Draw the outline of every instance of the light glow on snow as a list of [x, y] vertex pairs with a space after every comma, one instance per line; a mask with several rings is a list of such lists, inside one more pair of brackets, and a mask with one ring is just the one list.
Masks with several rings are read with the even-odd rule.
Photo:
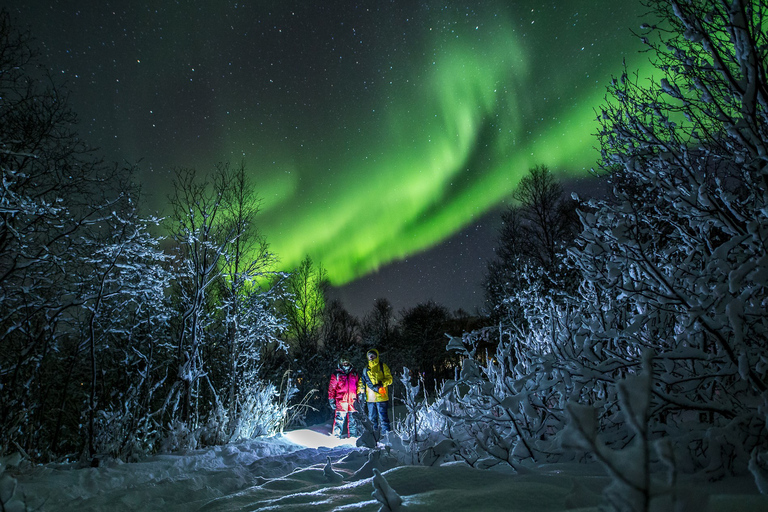
[[344, 439], [340, 439], [333, 436], [309, 429], [298, 429], [283, 433], [283, 437], [292, 443], [303, 447], [316, 449], [323, 447], [327, 448], [346, 447], [354, 447], [357, 440], [356, 437]]

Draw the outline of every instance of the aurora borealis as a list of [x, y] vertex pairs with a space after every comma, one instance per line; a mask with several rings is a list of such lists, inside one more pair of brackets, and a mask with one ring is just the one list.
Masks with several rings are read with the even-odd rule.
[[292, 268], [307, 254], [326, 268], [333, 285], [341, 286], [445, 242], [506, 202], [520, 177], [533, 165], [544, 164], [571, 177], [583, 177], [597, 159], [594, 116], [611, 76], [620, 73], [623, 59], [630, 69], [648, 68], [638, 40], [629, 32], [641, 24], [639, 1], [585, 0], [533, 1], [413, 1], [409, 0], [202, 2], [93, 2], [29, 0], [9, 8], [13, 20], [36, 36], [46, 62], [70, 84], [72, 105], [81, 117], [81, 134], [113, 161], [139, 161], [151, 207], [162, 211], [173, 167], [184, 166], [205, 170], [220, 161], [245, 162], [263, 202], [258, 226], [285, 268]]

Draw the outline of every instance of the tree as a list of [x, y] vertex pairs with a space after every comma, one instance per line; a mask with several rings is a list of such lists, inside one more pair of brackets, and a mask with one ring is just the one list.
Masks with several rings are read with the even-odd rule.
[[292, 359], [291, 370], [296, 371], [296, 380], [299, 396], [304, 398], [309, 406], [317, 410], [325, 411], [325, 400], [316, 393], [327, 386], [327, 380], [332, 368], [323, 367], [323, 361], [319, 358], [320, 350], [320, 338], [326, 304], [327, 277], [325, 269], [320, 265], [316, 265], [308, 254], [297, 268], [292, 272], [286, 281], [286, 297], [281, 301], [280, 311], [286, 317], [289, 352]]
[[284, 302], [283, 312], [287, 319], [289, 326], [288, 334], [294, 343], [294, 350], [302, 353], [316, 351], [318, 347], [320, 329], [322, 325], [325, 302], [325, 290], [327, 286], [327, 278], [325, 270], [320, 264], [316, 267], [311, 257], [307, 255], [297, 268], [290, 275], [287, 281], [288, 300]]
[[339, 356], [343, 353], [348, 354], [351, 358], [361, 342], [360, 324], [358, 320], [347, 311], [340, 300], [336, 299], [327, 303], [324, 312], [324, 317], [321, 332], [321, 337], [323, 350], [329, 354], [331, 361], [337, 361]]
[[131, 193], [129, 169], [103, 164], [73, 130], [78, 119], [69, 106], [65, 89], [37, 67], [37, 55], [27, 34], [20, 34], [12, 28], [8, 12], [0, 12], [0, 168], [3, 178], [0, 186], [0, 356], [0, 451], [6, 451], [16, 444], [35, 453], [63, 450], [78, 451], [81, 447], [80, 409], [82, 396], [56, 384], [64, 368], [72, 368], [82, 363], [81, 329], [83, 297], [73, 292], [78, 284], [84, 258], [90, 256], [96, 237], [103, 237], [100, 228], [108, 218], [130, 209]]
[[574, 273], [565, 263], [566, 251], [576, 237], [578, 225], [575, 201], [564, 198], [564, 189], [546, 166], [538, 166], [529, 170], [529, 174], [522, 178], [513, 195], [514, 204], [502, 214], [502, 226], [495, 260], [489, 262], [485, 282], [486, 296], [491, 306], [491, 316], [497, 320], [506, 318], [519, 323], [523, 316], [520, 310], [519, 300], [514, 297], [519, 294], [534, 293], [549, 295], [573, 289], [575, 281]]
[[168, 222], [168, 228], [175, 243], [179, 259], [178, 294], [180, 312], [176, 334], [177, 385], [169, 398], [173, 411], [179, 410], [178, 418], [182, 424], [195, 429], [200, 418], [195, 413], [200, 391], [200, 381], [207, 373], [204, 358], [210, 328], [214, 322], [215, 310], [213, 292], [214, 284], [220, 279], [227, 253], [239, 237], [225, 221], [228, 204], [226, 200], [232, 177], [224, 168], [219, 168], [209, 177], [200, 178], [195, 169], [176, 169], [173, 194], [168, 198], [173, 210]]
[[220, 166], [218, 171], [226, 176], [224, 181], [229, 185], [224, 189], [223, 231], [231, 234], [231, 244], [225, 251], [221, 267], [222, 279], [218, 281], [219, 285], [220, 306], [225, 330], [226, 368], [221, 372], [229, 378], [219, 385], [227, 389], [228, 417], [233, 424], [243, 423], [240, 417], [243, 406], [254, 386], [258, 386], [262, 352], [267, 345], [280, 343], [275, 336], [285, 328], [283, 320], [275, 315], [273, 305], [278, 295], [277, 291], [283, 276], [273, 269], [277, 259], [269, 250], [268, 244], [256, 229], [255, 218], [259, 210], [259, 201], [255, 194], [253, 185], [246, 175], [245, 163], [231, 170], [228, 164]]
[[[152, 370], [158, 360], [162, 361], [168, 333], [163, 321], [172, 315], [166, 294], [173, 276], [166, 265], [170, 257], [159, 248], [160, 240], [148, 232], [157, 221], [139, 219], [135, 210], [124, 216], [114, 215], [105, 221], [101, 231], [103, 236], [94, 238], [92, 252], [83, 258], [79, 283], [74, 290], [81, 298], [83, 338], [77, 346], [88, 351], [88, 368], [81, 380], [89, 382], [87, 413], [87, 448], [83, 451], [92, 457], [97, 453], [111, 453], [129, 457], [144, 450], [138, 448], [157, 424], [148, 419], [154, 405], [151, 399], [158, 377]], [[107, 371], [122, 365], [122, 372]]]
[[450, 368], [449, 362], [451, 354], [446, 352], [447, 334], [450, 327], [451, 315], [447, 308], [432, 301], [428, 301], [402, 311], [398, 331], [399, 342], [389, 356], [392, 370], [405, 366], [419, 374], [429, 389], [433, 388], [435, 383], [441, 379], [453, 375], [445, 375], [445, 370]]
[[363, 340], [364, 345], [368, 347], [378, 347], [385, 350], [390, 344], [395, 334], [395, 320], [393, 307], [390, 302], [384, 298], [379, 298], [374, 301], [374, 305], [372, 310], [364, 316], [361, 327]]

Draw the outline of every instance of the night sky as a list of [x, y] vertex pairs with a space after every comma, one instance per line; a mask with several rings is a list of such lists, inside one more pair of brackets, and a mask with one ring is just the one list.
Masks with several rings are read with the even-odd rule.
[[18, 28], [31, 30], [46, 63], [71, 89], [71, 104], [80, 117], [80, 134], [109, 160], [139, 164], [150, 210], [163, 212], [173, 167], [193, 167], [204, 172], [217, 162], [245, 163], [263, 203], [257, 224], [285, 268], [294, 267], [307, 253], [324, 265], [335, 288], [331, 296], [341, 298], [352, 313], [362, 316], [379, 296], [389, 298], [397, 310], [431, 298], [451, 308], [472, 311], [482, 303], [481, 280], [496, 241], [499, 214], [519, 179], [534, 165], [544, 164], [587, 189], [584, 178], [597, 159], [594, 115], [612, 75], [620, 74], [623, 58], [631, 69], [648, 69], [647, 59], [630, 30], [640, 27], [643, 9], [637, 0], [480, 1], [338, 0], [108, 2], [3, 0]]

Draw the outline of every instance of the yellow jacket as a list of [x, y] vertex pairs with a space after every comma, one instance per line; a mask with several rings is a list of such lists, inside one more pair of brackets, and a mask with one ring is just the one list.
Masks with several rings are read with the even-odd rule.
[[[380, 362], [378, 350], [372, 349], [372, 351], [376, 353], [376, 357], [372, 360], [368, 360], [368, 366], [363, 372], [363, 382], [365, 383], [366, 399], [367, 402], [384, 402], [389, 400], [388, 390], [387, 387], [393, 384], [393, 380], [390, 370], [386, 364]], [[374, 390], [374, 387], [379, 387], [378, 391]]]

